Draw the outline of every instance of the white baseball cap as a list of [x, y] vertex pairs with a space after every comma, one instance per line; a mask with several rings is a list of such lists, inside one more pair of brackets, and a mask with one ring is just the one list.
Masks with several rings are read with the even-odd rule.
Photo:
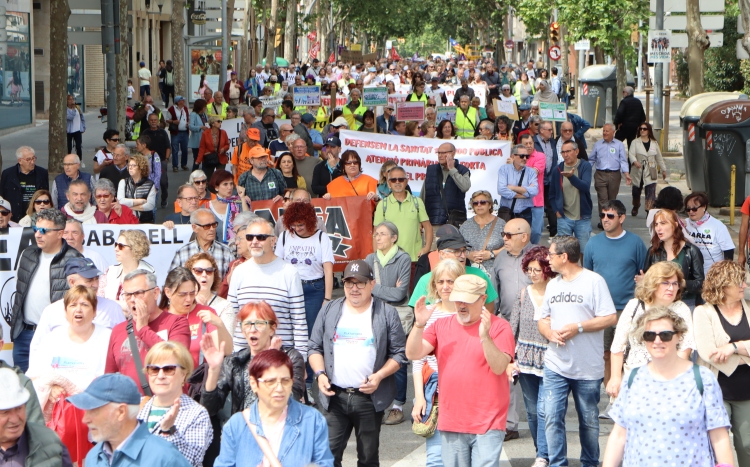
[[12, 209], [11, 205], [9, 201], [1, 197], [0, 198], [0, 206], [3, 207], [9, 211], [12, 211]]
[[0, 410], [6, 410], [18, 407], [26, 403], [30, 399], [30, 394], [28, 390], [21, 386], [19, 377], [11, 368], [0, 368]]

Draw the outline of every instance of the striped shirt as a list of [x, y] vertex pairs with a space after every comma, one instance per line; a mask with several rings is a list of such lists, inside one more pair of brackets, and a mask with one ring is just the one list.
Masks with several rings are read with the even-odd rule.
[[[264, 301], [269, 304], [276, 314], [278, 321], [276, 333], [283, 341], [283, 345], [295, 348], [306, 360], [308, 344], [308, 334], [302, 286], [299, 275], [294, 267], [277, 257], [272, 262], [265, 264], [257, 264], [251, 259], [236, 267], [231, 277], [227, 299], [232, 305], [237, 315], [245, 304], [252, 301]], [[241, 347], [233, 349], [236, 352], [248, 346], [246, 340]], [[237, 327], [241, 324], [238, 319]]]
[[[413, 360], [413, 375], [421, 377], [423, 366], [425, 363], [429, 365], [434, 372], [438, 372], [438, 366], [436, 358], [433, 353], [420, 360]], [[432, 307], [434, 311], [425, 325], [425, 330], [433, 324], [436, 320], [443, 318], [448, 318], [455, 319], [456, 313], [447, 312], [438, 308], [438, 304], [428, 305], [428, 307]]]

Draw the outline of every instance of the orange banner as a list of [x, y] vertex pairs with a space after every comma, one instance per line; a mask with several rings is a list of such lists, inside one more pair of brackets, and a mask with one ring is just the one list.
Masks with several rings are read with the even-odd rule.
[[[318, 215], [325, 223], [327, 233], [331, 241], [335, 260], [334, 267], [334, 272], [342, 272], [350, 260], [363, 259], [373, 251], [372, 245], [373, 221], [372, 203], [364, 197], [353, 197], [335, 198], [328, 200], [317, 198], [312, 200], [312, 204], [315, 208]], [[275, 203], [269, 200], [264, 201], [253, 201], [252, 206], [255, 214], [268, 220], [275, 225], [284, 211], [282, 202]]]

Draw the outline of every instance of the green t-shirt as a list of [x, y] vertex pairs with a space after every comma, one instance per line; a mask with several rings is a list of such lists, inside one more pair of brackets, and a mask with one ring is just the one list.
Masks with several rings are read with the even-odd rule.
[[[485, 303], [491, 303], [497, 300], [498, 296], [496, 291], [491, 282], [489, 277], [482, 271], [476, 267], [466, 266], [466, 274], [469, 274], [477, 276], [483, 279], [487, 282], [487, 286], [486, 290], [487, 298]], [[417, 301], [423, 296], [427, 296], [427, 286], [431, 278], [432, 274], [431, 272], [424, 275], [419, 281], [415, 287], [409, 302], [409, 306], [415, 307]], [[428, 298], [426, 303], [428, 304], [432, 303]]]
[[[399, 202], [392, 194], [378, 203], [375, 212], [374, 221], [373, 225], [376, 226], [382, 222], [387, 220], [395, 224], [398, 228], [399, 233], [397, 245], [410, 255], [412, 263], [418, 261], [418, 254], [422, 247], [421, 223], [429, 220], [423, 201], [407, 192], [407, 197], [403, 202]], [[383, 212], [385, 206], [385, 216]]]
[[172, 407], [157, 407], [152, 405], [151, 409], [148, 415], [147, 424], [149, 430], [152, 430], [156, 425], [166, 414]]

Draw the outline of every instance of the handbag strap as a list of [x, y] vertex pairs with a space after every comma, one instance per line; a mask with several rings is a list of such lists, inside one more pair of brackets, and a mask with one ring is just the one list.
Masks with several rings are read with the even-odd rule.
[[442, 166], [438, 167], [438, 178], [440, 194], [441, 200], [447, 216], [448, 214], [449, 216], [449, 212], [446, 200], [445, 199], [443, 183], [443, 179]]
[[496, 216], [491, 225], [491, 227], [487, 236], [486, 237], [484, 244], [482, 248], [483, 252], [486, 248], [493, 232], [495, 227], [498, 220]]
[[256, 426], [249, 421], [249, 408], [241, 412], [244, 419], [251, 433], [264, 455], [265, 459], [268, 460], [272, 467], [283, 467], [276, 455], [274, 454], [269, 442], [265, 437], [258, 436], [256, 432]]
[[[204, 360], [204, 356], [202, 348], [199, 353], [199, 358], [198, 363], [199, 361], [199, 366], [203, 364]], [[203, 335], [205, 335], [207, 328], [207, 326], [205, 322], [202, 325], [201, 340]]]
[[143, 369], [143, 365], [134, 332], [133, 318], [129, 318], [126, 327], [128, 335], [130, 349], [135, 365], [141, 387], [145, 395], [152, 398], [152, 393], [145, 376]]
[[[510, 213], [512, 218], [513, 217], [514, 209], [517, 199], [514, 195], [510, 208]], [[520, 178], [519, 179], [518, 186], [522, 186], [522, 183], [525, 172], [525, 167], [524, 167], [521, 172]]]

